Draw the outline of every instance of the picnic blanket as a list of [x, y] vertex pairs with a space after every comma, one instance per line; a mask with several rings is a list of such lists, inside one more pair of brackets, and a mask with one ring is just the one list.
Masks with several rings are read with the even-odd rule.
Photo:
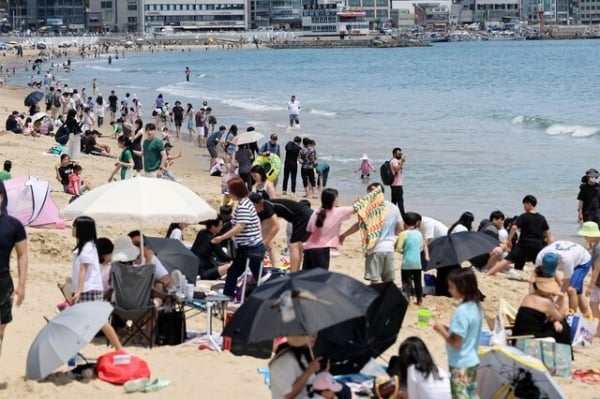
[[359, 227], [361, 234], [361, 245], [362, 249], [365, 254], [375, 246], [380, 236], [385, 220], [386, 216], [385, 197], [380, 187], [375, 190], [368, 193], [354, 202], [353, 206], [354, 210], [357, 214], [359, 222]]

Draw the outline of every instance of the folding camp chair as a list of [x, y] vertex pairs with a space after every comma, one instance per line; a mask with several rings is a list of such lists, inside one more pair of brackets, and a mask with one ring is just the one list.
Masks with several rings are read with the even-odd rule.
[[[154, 265], [133, 266], [115, 262], [111, 269], [111, 281], [115, 296], [115, 305], [111, 319], [111, 324], [115, 325], [119, 319], [126, 324], [126, 328], [115, 328], [123, 346], [134, 338], [139, 337], [152, 348], [156, 327], [157, 312], [151, 297], [154, 280]], [[132, 323], [129, 327], [128, 322]]]

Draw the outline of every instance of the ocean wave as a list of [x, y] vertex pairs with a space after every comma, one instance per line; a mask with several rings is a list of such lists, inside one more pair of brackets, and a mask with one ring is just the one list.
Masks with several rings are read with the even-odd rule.
[[338, 114], [335, 112], [327, 111], [315, 109], [311, 109], [309, 112], [310, 114], [314, 114], [327, 117], [334, 117]]
[[522, 126], [532, 127], [536, 128], [545, 129], [558, 122], [553, 120], [546, 118], [534, 116], [518, 115], [511, 120], [513, 125]]
[[100, 71], [115, 72], [121, 72], [125, 70], [120, 68], [115, 68], [107, 67], [96, 65], [86, 65], [86, 67], [92, 69]]
[[569, 135], [572, 137], [589, 137], [599, 132], [600, 132], [600, 129], [596, 127], [577, 125], [569, 125], [556, 123], [548, 127], [545, 131], [546, 134], [555, 136], [558, 135]]
[[250, 100], [238, 99], [224, 99], [226, 98], [220, 100], [225, 104], [232, 107], [239, 108], [249, 111], [258, 112], [263, 112], [284, 111], [285, 107], [281, 107], [264, 104], [257, 103]]
[[556, 136], [587, 137], [600, 133], [600, 127], [580, 125], [578, 124], [570, 124], [541, 117], [534, 116], [516, 115], [511, 121], [513, 125], [543, 130], [547, 135]]

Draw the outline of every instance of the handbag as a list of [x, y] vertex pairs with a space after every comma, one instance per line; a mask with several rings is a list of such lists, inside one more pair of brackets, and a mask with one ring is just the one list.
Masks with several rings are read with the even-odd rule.
[[572, 350], [570, 345], [562, 344], [544, 339], [518, 339], [516, 342], [516, 347], [525, 353], [542, 361], [552, 376], [553, 375], [564, 377], [571, 377], [571, 372]]
[[588, 348], [592, 346], [592, 342], [598, 327], [599, 319], [587, 318], [581, 314], [572, 314], [567, 316], [567, 323], [569, 324], [571, 331], [571, 343], [573, 347]]
[[97, 359], [96, 370], [99, 379], [117, 385], [122, 385], [128, 381], [141, 378], [150, 378], [150, 370], [146, 362], [142, 359], [136, 356], [124, 352], [112, 351], [101, 356]]
[[158, 317], [157, 325], [156, 344], [161, 345], [178, 345], [184, 342], [186, 338], [186, 324], [185, 315], [183, 311], [166, 308], [160, 311]]

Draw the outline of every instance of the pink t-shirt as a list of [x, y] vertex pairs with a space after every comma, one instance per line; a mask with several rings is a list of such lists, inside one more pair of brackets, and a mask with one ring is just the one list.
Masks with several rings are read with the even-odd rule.
[[339, 245], [339, 238], [342, 222], [349, 219], [354, 212], [353, 207], [349, 206], [345, 206], [341, 207], [337, 207], [327, 211], [323, 226], [319, 229], [316, 225], [318, 211], [313, 212], [307, 226], [307, 231], [312, 232], [309, 238], [304, 245], [304, 249], [336, 247]]
[[[393, 172], [397, 172], [395, 171], [398, 170], [398, 172], [395, 175], [394, 180], [391, 185], [392, 186], [402, 186], [403, 182], [403, 167], [399, 160], [395, 158], [390, 161], [390, 163]], [[399, 170], [398, 169], [399, 165], [400, 166]]]

